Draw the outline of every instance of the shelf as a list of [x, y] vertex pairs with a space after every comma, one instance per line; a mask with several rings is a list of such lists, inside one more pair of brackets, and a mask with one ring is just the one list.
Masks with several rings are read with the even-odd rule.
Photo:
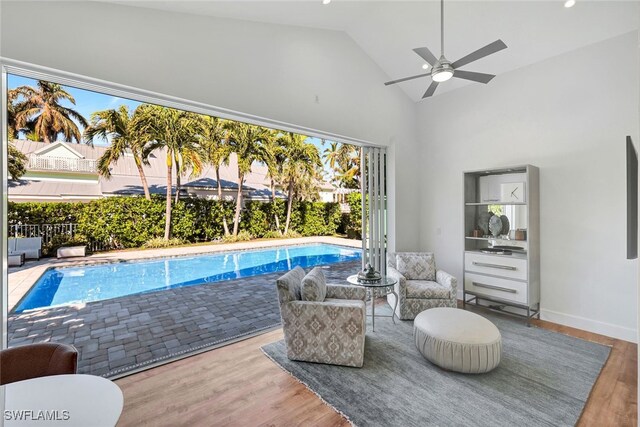
[[468, 236], [464, 238], [466, 239], [473, 240], [477, 240], [488, 241], [497, 240], [513, 242], [522, 242], [526, 243], [528, 241], [524, 240], [505, 239], [498, 237], [474, 237]]
[[467, 206], [480, 206], [497, 205], [501, 205], [505, 206], [514, 205], [526, 206], [528, 204], [520, 202], [522, 203], [496, 202], [482, 202], [478, 203], [474, 202], [468, 202], [464, 204]]

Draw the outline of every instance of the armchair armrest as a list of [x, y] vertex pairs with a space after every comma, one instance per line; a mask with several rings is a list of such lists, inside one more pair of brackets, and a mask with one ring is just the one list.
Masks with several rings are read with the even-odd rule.
[[401, 299], [404, 299], [406, 292], [406, 285], [407, 279], [396, 269], [388, 265], [386, 275], [398, 281], [396, 282], [395, 289], [396, 293], [400, 296]]
[[327, 284], [327, 291], [326, 298], [336, 299], [353, 300], [359, 300], [366, 301], [366, 289], [360, 286], [344, 285]]
[[457, 299], [457, 279], [453, 276], [449, 274], [442, 270], [438, 270], [436, 274], [436, 282], [441, 285], [446, 286], [451, 288], [452, 298]]

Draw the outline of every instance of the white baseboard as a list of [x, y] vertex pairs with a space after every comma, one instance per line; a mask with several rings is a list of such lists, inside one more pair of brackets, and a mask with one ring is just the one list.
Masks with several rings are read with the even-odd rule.
[[[595, 320], [573, 315], [545, 309], [541, 309], [541, 319], [555, 323], [607, 336], [614, 338], [636, 343], [638, 342], [638, 330]], [[458, 299], [462, 301], [462, 292], [458, 291]]]
[[543, 309], [541, 311], [541, 319], [571, 327], [588, 331], [631, 342], [636, 343], [638, 338], [638, 334], [636, 329], [628, 328], [608, 323], [582, 317], [554, 311]]

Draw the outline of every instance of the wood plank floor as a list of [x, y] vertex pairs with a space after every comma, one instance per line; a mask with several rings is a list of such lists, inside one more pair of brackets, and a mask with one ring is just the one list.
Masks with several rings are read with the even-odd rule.
[[[253, 338], [152, 369], [116, 381], [124, 393], [125, 406], [119, 426], [290, 426], [302, 425], [325, 426], [346, 426], [350, 424], [305, 387], [275, 365], [260, 350], [261, 345], [282, 339], [282, 330], [276, 330]], [[534, 321], [538, 326], [584, 339], [612, 346], [612, 353], [594, 387], [578, 426], [637, 426], [637, 346], [631, 343], [543, 321]]]

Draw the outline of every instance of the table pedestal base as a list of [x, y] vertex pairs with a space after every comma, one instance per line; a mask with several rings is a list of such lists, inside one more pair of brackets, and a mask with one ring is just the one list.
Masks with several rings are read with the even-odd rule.
[[[372, 328], [372, 332], [375, 332], [375, 301], [377, 296], [373, 289], [370, 288], [368, 289], [369, 297], [371, 300], [371, 312]], [[395, 324], [395, 319], [398, 302], [398, 296], [396, 292], [392, 290], [392, 291], [385, 293], [384, 297], [385, 296], [391, 294], [395, 295], [395, 303], [393, 309], [392, 316], [384, 315], [379, 315], [376, 317], [391, 317], [394, 324]]]

